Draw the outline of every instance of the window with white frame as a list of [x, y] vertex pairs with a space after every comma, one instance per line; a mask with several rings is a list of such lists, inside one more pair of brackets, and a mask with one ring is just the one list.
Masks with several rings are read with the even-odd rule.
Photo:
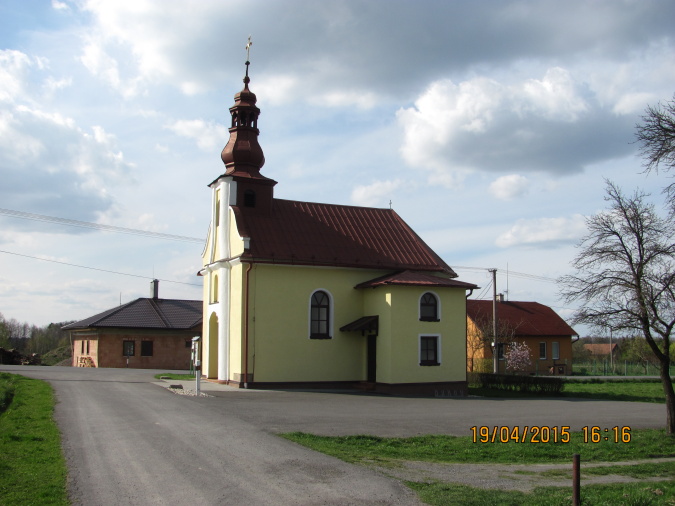
[[552, 345], [552, 359], [555, 360], [559, 360], [560, 356], [559, 351], [559, 342], [553, 342]]
[[440, 336], [436, 335], [419, 335], [419, 366], [436, 366], [440, 365]]
[[547, 358], [547, 347], [546, 342], [540, 342], [539, 345], [539, 358], [543, 360]]

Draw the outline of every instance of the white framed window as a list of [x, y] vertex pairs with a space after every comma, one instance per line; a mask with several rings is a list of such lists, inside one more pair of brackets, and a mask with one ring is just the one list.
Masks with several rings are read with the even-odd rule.
[[440, 321], [440, 299], [437, 294], [430, 292], [426, 292], [419, 298], [419, 305], [418, 309], [420, 321], [427, 321], [436, 322]]
[[560, 356], [559, 351], [559, 342], [552, 342], [552, 359], [555, 360], [559, 360]]
[[419, 353], [419, 366], [437, 366], [441, 364], [441, 335], [418, 335], [419, 343], [418, 347]]
[[540, 342], [539, 345], [539, 358], [544, 361], [547, 357], [547, 346], [546, 342]]
[[331, 294], [326, 290], [322, 289], [318, 289], [311, 294], [309, 304], [309, 339], [332, 339], [333, 311], [333, 300]]

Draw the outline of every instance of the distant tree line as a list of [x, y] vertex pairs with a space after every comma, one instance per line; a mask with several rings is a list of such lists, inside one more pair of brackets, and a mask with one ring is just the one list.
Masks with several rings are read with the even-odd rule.
[[20, 322], [13, 318], [7, 320], [0, 312], [0, 347], [8, 350], [14, 349], [23, 355], [29, 355], [35, 353], [42, 355], [57, 348], [70, 345], [68, 332], [61, 330], [63, 326], [72, 322], [51, 323], [45, 326], [40, 327]]

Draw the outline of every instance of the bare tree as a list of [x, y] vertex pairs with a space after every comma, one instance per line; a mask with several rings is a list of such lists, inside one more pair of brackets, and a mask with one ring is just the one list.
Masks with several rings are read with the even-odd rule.
[[667, 407], [666, 433], [675, 437], [675, 393], [669, 372], [670, 362], [669, 350], [675, 319], [675, 222], [658, 215], [653, 206], [646, 201], [647, 194], [637, 190], [631, 197], [625, 196], [617, 186], [607, 180], [605, 201], [609, 202], [609, 209], [587, 218], [586, 223], [589, 231], [579, 245], [579, 251], [572, 264], [576, 274], [560, 278], [561, 295], [567, 303], [577, 302], [581, 304], [573, 319], [574, 323], [586, 324], [597, 329], [609, 329], [621, 333], [639, 333], [643, 335], [658, 363]]
[[[642, 118], [642, 123], [636, 125], [636, 137], [641, 146], [640, 151], [643, 157], [646, 172], [654, 171], [658, 173], [659, 169], [668, 172], [675, 169], [675, 94], [672, 100], [663, 104], [659, 103], [655, 106], [648, 106]], [[667, 186], [664, 190], [667, 194], [675, 212], [675, 182]]]

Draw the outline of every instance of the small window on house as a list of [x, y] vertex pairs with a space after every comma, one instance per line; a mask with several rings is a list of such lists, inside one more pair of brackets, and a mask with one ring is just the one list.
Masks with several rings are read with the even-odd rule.
[[539, 358], [542, 359], [546, 359], [547, 357], [547, 355], [546, 342], [540, 342], [539, 345]]
[[83, 339], [81, 342], [81, 355], [84, 355], [85, 353], [85, 343]]
[[141, 356], [149, 357], [153, 356], [153, 341], [141, 341]]
[[327, 293], [323, 291], [317, 291], [312, 294], [311, 300], [310, 317], [310, 339], [330, 339], [330, 299]]
[[254, 208], [256, 205], [256, 194], [253, 190], [249, 189], [244, 192], [244, 207], [249, 207]]
[[135, 354], [135, 342], [133, 341], [123, 341], [123, 356], [127, 356], [127, 357], [136, 355]]
[[559, 355], [559, 343], [557, 342], [553, 342], [552, 345], [552, 359], [555, 360], [559, 360], [560, 356]]
[[429, 292], [423, 294], [420, 300], [420, 321], [439, 321], [438, 314], [438, 301], [435, 295]]
[[90, 353], [90, 342], [88, 339], [86, 342], [86, 354], [89, 355]]
[[435, 366], [440, 365], [439, 340], [439, 336], [420, 336], [419, 350], [420, 358], [420, 366]]

